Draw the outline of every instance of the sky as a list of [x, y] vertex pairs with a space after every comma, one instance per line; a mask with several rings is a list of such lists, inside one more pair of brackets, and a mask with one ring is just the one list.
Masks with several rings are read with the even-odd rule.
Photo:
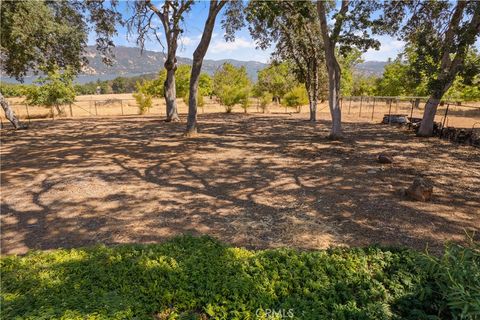
[[[268, 62], [273, 48], [265, 50], [256, 49], [255, 41], [251, 38], [247, 26], [238, 31], [234, 42], [226, 42], [223, 37], [224, 32], [221, 27], [221, 13], [217, 19], [212, 39], [206, 55], [206, 59], [218, 60], [225, 59], [233, 59], [245, 61], [251, 61]], [[208, 14], [209, 1], [202, 1], [196, 3], [190, 11], [186, 14], [183, 27], [184, 31], [179, 41], [180, 45], [176, 55], [182, 57], [192, 58], [193, 53], [200, 39], [203, 29], [204, 23]], [[370, 49], [362, 55], [365, 61], [386, 61], [390, 58], [394, 59], [402, 50], [404, 46], [403, 42], [389, 36], [376, 36], [382, 45], [379, 50]], [[133, 47], [137, 46], [135, 35], [130, 36], [127, 40], [127, 31], [126, 27], [119, 27], [118, 34], [114, 39], [114, 43], [117, 45]], [[155, 51], [163, 51], [162, 45], [153, 37], [145, 42], [145, 49]], [[133, 12], [125, 0], [120, 3], [120, 10], [125, 17], [129, 17]], [[157, 17], [155, 23], [159, 28], [159, 34], [164, 32], [160, 22]], [[92, 32], [89, 37], [89, 44], [94, 44], [95, 35]], [[480, 39], [476, 46], [480, 48]]]

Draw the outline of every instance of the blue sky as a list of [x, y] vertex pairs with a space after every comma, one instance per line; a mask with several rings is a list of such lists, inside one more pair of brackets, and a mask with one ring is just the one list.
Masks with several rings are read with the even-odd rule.
[[[236, 33], [236, 40], [233, 42], [225, 42], [223, 35], [223, 31], [220, 24], [221, 16], [218, 16], [211, 43], [207, 53], [206, 58], [215, 60], [226, 59], [234, 59], [246, 61], [250, 60], [264, 62], [268, 62], [272, 49], [262, 50], [255, 48], [255, 44], [246, 27]], [[178, 56], [191, 58], [201, 36], [205, 20], [208, 13], [209, 1], [202, 1], [196, 3], [191, 10], [185, 15], [184, 29], [185, 31], [180, 40], [180, 47], [177, 53]], [[376, 38], [381, 42], [380, 50], [369, 50], [363, 55], [363, 59], [367, 61], [373, 60], [382, 61], [386, 61], [390, 58], [395, 58], [399, 52], [403, 50], [403, 42], [388, 36], [380, 36]], [[127, 29], [124, 27], [120, 27], [117, 35], [114, 39], [114, 44], [133, 47], [136, 46], [134, 34], [127, 40]], [[162, 47], [153, 36], [151, 40], [146, 41], [145, 45], [145, 49], [155, 51], [162, 51]], [[120, 3], [120, 9], [126, 18], [133, 13], [125, 0]], [[160, 22], [157, 17], [155, 23], [159, 28], [159, 34], [163, 34], [163, 29]], [[94, 44], [94, 35], [90, 34], [89, 44]], [[480, 41], [477, 41], [477, 47], [480, 47]]]

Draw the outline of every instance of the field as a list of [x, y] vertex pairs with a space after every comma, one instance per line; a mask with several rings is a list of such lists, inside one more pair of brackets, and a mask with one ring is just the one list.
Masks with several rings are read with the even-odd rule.
[[[329, 129], [326, 108], [319, 105], [319, 120], [315, 125], [308, 122], [306, 112], [286, 114], [283, 108], [271, 109], [269, 113], [219, 113], [220, 106], [199, 115], [200, 135], [192, 139], [183, 138], [185, 111], [181, 105], [182, 123], [166, 123], [157, 115], [49, 120], [33, 120], [28, 131], [2, 130], [2, 232], [1, 245], [3, 254], [24, 253], [30, 249], [47, 249], [84, 246], [93, 244], [154, 243], [183, 233], [206, 234], [235, 245], [256, 248], [293, 247], [303, 249], [316, 249], [334, 246], [362, 246], [376, 243], [439, 251], [447, 240], [463, 242], [466, 232], [478, 231], [480, 221], [480, 149], [457, 145], [436, 138], [421, 139], [394, 126], [382, 125], [344, 112], [346, 140], [337, 142], [326, 139]], [[431, 202], [419, 203], [404, 198], [397, 190], [408, 186], [417, 175], [434, 180], [434, 197]], [[394, 156], [394, 164], [378, 165], [376, 157], [380, 152]]]
[[[78, 96], [75, 103], [63, 106], [65, 116], [71, 118], [138, 115], [138, 110], [135, 100], [131, 94], [105, 94], [103, 95], [92, 95]], [[385, 114], [402, 114], [419, 118], [423, 116], [424, 103], [419, 104], [419, 108], [413, 108], [410, 99], [404, 99], [390, 103], [386, 98], [376, 99], [375, 104], [372, 98], [364, 98], [361, 102], [359, 97], [350, 100], [347, 96], [342, 103], [343, 117], [352, 121], [370, 122], [379, 123]], [[438, 106], [435, 122], [444, 122], [446, 126], [471, 129], [473, 127], [480, 128], [480, 102], [467, 102], [462, 105], [450, 104], [446, 120], [445, 116], [447, 105]], [[10, 98], [13, 110], [22, 119], [40, 119], [53, 118], [58, 118], [57, 110], [38, 106], [26, 106], [23, 98]], [[199, 113], [218, 113], [225, 112], [225, 108], [215, 100], [205, 96], [205, 105], [199, 108]], [[155, 98], [153, 102], [153, 106], [146, 115], [165, 115], [165, 104], [163, 99]], [[270, 113], [297, 113], [296, 108], [286, 108], [279, 105], [271, 104], [265, 112]], [[318, 117], [326, 120], [331, 119], [327, 103], [323, 102], [318, 104]], [[257, 99], [252, 98], [249, 113], [262, 113]], [[182, 99], [177, 99], [177, 103], [180, 113], [187, 113], [188, 108]], [[308, 106], [303, 106], [299, 111], [308, 112]], [[235, 107], [234, 112], [244, 112], [240, 107]], [[3, 123], [7, 122], [2, 113], [0, 119]]]

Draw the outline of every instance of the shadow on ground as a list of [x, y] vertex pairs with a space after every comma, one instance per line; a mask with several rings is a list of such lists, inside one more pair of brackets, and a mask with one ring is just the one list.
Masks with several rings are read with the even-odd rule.
[[[23, 253], [30, 249], [48, 249], [62, 247], [75, 247], [100, 243], [143, 243], [158, 242], [182, 233], [207, 234], [233, 244], [253, 248], [264, 248], [286, 246], [311, 249], [340, 245], [354, 246], [371, 244], [398, 245], [421, 249], [428, 247], [438, 250], [446, 240], [462, 241], [466, 231], [477, 231], [480, 221], [480, 150], [466, 146], [459, 146], [433, 138], [421, 140], [397, 128], [369, 123], [345, 123], [346, 140], [330, 142], [327, 138], [329, 123], [325, 121], [312, 124], [296, 116], [277, 115], [210, 114], [201, 116], [201, 133], [197, 138], [187, 139], [182, 137], [184, 123], [165, 123], [154, 117], [69, 120], [35, 122], [28, 131], [2, 131], [2, 199], [1, 203], [2, 229], [1, 241], [3, 253]], [[435, 181], [435, 197], [430, 203], [413, 202], [396, 194], [396, 188], [407, 187], [416, 176], [425, 176]], [[395, 164], [381, 165], [374, 160], [380, 151], [394, 156]]]

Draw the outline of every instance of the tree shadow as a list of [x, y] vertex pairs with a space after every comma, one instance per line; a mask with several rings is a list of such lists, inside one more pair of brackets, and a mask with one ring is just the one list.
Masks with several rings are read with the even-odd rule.
[[[159, 242], [181, 233], [208, 234], [233, 244], [252, 248], [293, 247], [305, 249], [316, 249], [342, 245], [355, 246], [373, 244], [408, 246], [420, 250], [428, 246], [434, 250], [441, 250], [446, 240], [463, 241], [465, 231], [477, 231], [480, 224], [480, 152], [474, 148], [456, 145], [437, 139], [420, 139], [395, 127], [365, 123], [344, 123], [346, 139], [339, 141], [328, 141], [329, 121], [319, 121], [314, 124], [304, 121], [300, 116], [236, 114], [206, 114], [202, 116], [199, 136], [190, 140], [183, 137], [184, 123], [165, 123], [154, 117], [108, 118], [35, 122], [29, 131], [2, 133], [2, 253], [23, 253], [30, 249], [46, 249], [83, 246], [92, 244], [143, 243]], [[396, 194], [396, 189], [407, 187], [416, 176], [428, 177], [435, 182], [435, 197], [430, 203], [416, 203]], [[378, 164], [375, 157], [380, 153], [391, 154], [395, 160], [391, 165]]]

